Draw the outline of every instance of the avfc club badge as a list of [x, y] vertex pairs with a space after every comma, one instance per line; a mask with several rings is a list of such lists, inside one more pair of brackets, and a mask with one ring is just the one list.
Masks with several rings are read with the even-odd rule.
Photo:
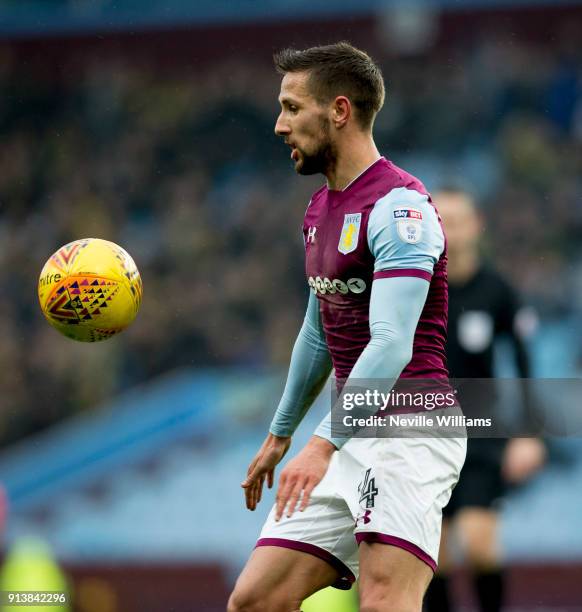
[[344, 215], [344, 221], [338, 246], [338, 251], [343, 254], [349, 254], [357, 249], [362, 213], [352, 213]]
[[422, 234], [422, 211], [415, 209], [402, 207], [394, 209], [394, 217], [396, 221], [397, 229], [399, 237], [405, 242], [412, 244], [416, 244], [421, 240]]

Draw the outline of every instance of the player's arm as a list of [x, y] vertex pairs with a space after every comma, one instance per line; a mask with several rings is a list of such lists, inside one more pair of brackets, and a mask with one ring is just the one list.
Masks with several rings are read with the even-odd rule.
[[292, 436], [297, 427], [325, 384], [332, 369], [332, 363], [326, 342], [321, 320], [318, 301], [315, 295], [310, 292], [306, 314], [292, 352], [288, 375], [284, 391], [270, 426], [270, 433], [275, 436], [282, 437], [288, 437]]
[[273, 484], [275, 467], [281, 460], [289, 448], [292, 435], [323, 387], [332, 369], [332, 365], [321, 322], [318, 301], [314, 294], [310, 292], [305, 318], [293, 348], [288, 375], [283, 394], [272, 421], [268, 435], [248, 469], [247, 477], [242, 484], [245, 491], [247, 509], [254, 510], [261, 499], [263, 485], [266, 478], [269, 489]]

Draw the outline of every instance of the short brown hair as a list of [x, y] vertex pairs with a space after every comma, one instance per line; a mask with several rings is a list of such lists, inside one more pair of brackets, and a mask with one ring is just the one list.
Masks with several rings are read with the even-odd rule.
[[342, 41], [334, 44], [313, 47], [303, 50], [288, 48], [278, 52], [274, 56], [275, 67], [280, 74], [291, 72], [309, 72], [309, 87], [316, 100], [322, 104], [328, 103], [337, 96], [344, 94], [357, 109], [357, 118], [363, 129], [371, 129], [375, 116], [383, 106], [385, 93], [384, 83], [381, 70], [368, 54], [354, 47], [350, 43]]

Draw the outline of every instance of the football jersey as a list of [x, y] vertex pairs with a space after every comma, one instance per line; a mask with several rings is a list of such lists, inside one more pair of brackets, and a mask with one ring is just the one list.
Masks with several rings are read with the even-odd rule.
[[359, 356], [370, 340], [369, 307], [372, 281], [376, 279], [405, 276], [422, 278], [430, 283], [428, 295], [416, 329], [411, 360], [401, 374], [401, 378], [448, 378], [445, 353], [447, 318], [446, 244], [440, 218], [423, 184], [417, 179], [382, 157], [365, 170], [342, 191], [330, 190], [326, 185], [313, 194], [305, 215], [303, 231], [306, 254], [306, 274], [309, 286], [318, 298], [321, 320], [338, 382], [346, 380]]

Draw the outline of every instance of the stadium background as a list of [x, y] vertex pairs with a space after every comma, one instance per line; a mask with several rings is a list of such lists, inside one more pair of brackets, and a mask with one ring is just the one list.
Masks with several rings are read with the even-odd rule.
[[[307, 200], [322, 179], [295, 177], [285, 148], [273, 134], [279, 79], [270, 65], [274, 49], [347, 39], [369, 51], [382, 65], [388, 84], [387, 102], [375, 129], [380, 151], [422, 178], [430, 190], [461, 176], [480, 193], [487, 222], [486, 251], [534, 309], [530, 345], [536, 377], [580, 376], [582, 317], [582, 4], [578, 2], [438, 1], [400, 4], [367, 0], [338, 2], [160, 2], [56, 0], [1, 3], [0, 18], [0, 479], [6, 490], [7, 519], [2, 539], [4, 554], [33, 536], [48, 544], [74, 586], [75, 610], [86, 612], [220, 611], [233, 580], [252, 547], [272, 497], [255, 513], [245, 511], [239, 485], [246, 466], [262, 439], [276, 402], [306, 298], [300, 225]], [[577, 438], [552, 440], [549, 466], [527, 486], [513, 494], [503, 507], [503, 547], [511, 569], [510, 600], [514, 610], [579, 610], [581, 605], [582, 537], [582, 443]], [[36, 284], [43, 262], [60, 244], [91, 235], [122, 244], [135, 258], [144, 280], [144, 304], [134, 327], [107, 343], [83, 346], [61, 337], [45, 323], [36, 303]], [[324, 397], [302, 428], [296, 446], [308, 435], [326, 404]], [[472, 605], [460, 574], [456, 586], [466, 606]], [[512, 375], [500, 346], [500, 375]]]

